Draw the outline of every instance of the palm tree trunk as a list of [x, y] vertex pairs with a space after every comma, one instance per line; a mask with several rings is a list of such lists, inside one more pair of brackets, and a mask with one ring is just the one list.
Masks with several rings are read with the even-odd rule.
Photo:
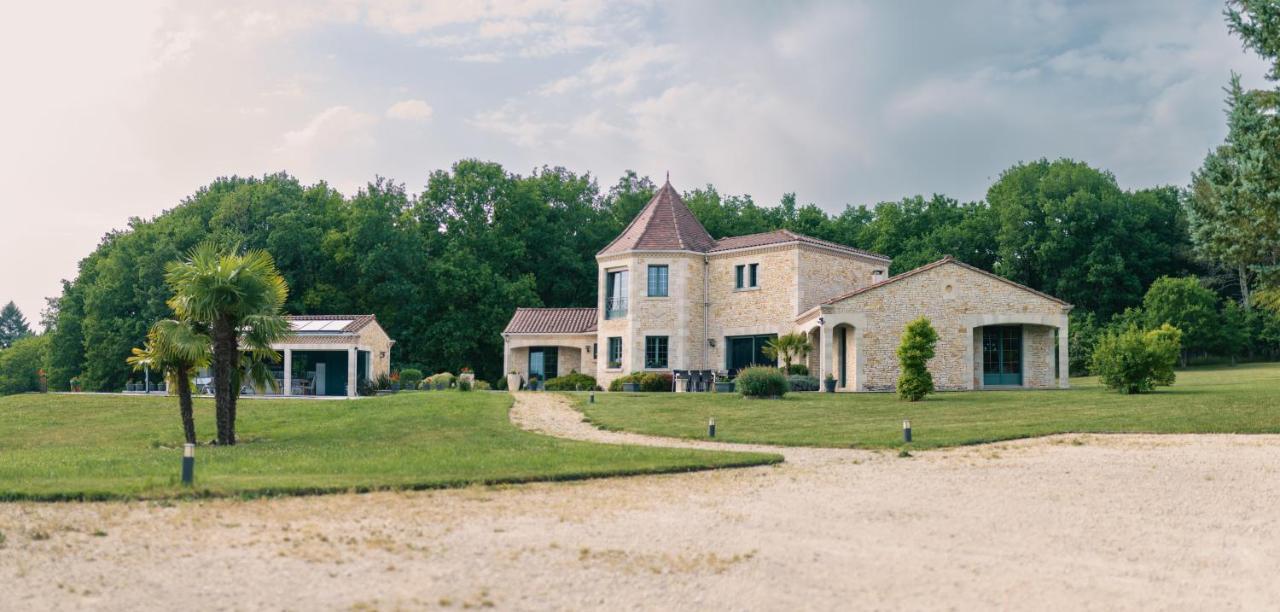
[[175, 378], [184, 433], [186, 442], [190, 444], [197, 444], [197, 439], [193, 413], [193, 404], [191, 392], [188, 367], [180, 366], [175, 369]]
[[214, 321], [213, 330], [214, 341], [213, 352], [215, 397], [218, 445], [235, 445], [234, 426], [234, 398], [232, 389], [238, 357], [235, 353], [235, 331], [226, 317], [220, 317]]

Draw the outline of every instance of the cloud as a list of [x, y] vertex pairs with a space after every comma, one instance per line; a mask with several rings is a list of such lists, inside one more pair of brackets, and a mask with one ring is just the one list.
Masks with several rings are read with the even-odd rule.
[[397, 102], [388, 108], [386, 112], [386, 116], [393, 119], [416, 122], [424, 122], [428, 120], [432, 117], [433, 111], [432, 107], [424, 101], [419, 99], [411, 99]]

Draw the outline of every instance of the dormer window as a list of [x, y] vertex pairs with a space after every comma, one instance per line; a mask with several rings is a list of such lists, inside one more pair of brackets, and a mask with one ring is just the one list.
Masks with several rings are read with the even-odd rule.
[[758, 263], [750, 263], [752, 264], [737, 265], [735, 268], [735, 289], [749, 289], [758, 287]]

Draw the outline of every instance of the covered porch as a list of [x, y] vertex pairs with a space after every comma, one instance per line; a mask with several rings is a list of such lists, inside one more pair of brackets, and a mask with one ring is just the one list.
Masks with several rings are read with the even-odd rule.
[[576, 371], [595, 377], [598, 348], [595, 335], [589, 334], [570, 336], [555, 334], [522, 334], [507, 337], [504, 342], [504, 372], [519, 374], [522, 381], [529, 382], [531, 374], [543, 381]]

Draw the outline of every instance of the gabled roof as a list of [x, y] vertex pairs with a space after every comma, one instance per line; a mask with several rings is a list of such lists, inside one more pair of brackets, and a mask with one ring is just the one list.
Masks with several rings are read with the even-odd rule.
[[608, 255], [635, 250], [679, 250], [699, 252], [706, 252], [715, 242], [668, 181], [662, 186], [619, 236], [597, 254]]
[[784, 229], [767, 232], [719, 239], [708, 252], [717, 252], [745, 248], [797, 242], [831, 249], [851, 254], [890, 261], [889, 257], [868, 251], [816, 238]]
[[512, 318], [502, 333], [507, 334], [570, 334], [594, 332], [597, 328], [597, 308], [517, 308]]
[[964, 263], [949, 255], [942, 259], [894, 276], [882, 281], [827, 300], [821, 304], [827, 305], [836, 303], [857, 295], [876, 290], [885, 286], [947, 264], [954, 264], [1022, 290], [1029, 292], [1038, 296], [1060, 304], [1068, 308], [1073, 307], [1070, 303], [1000, 276]]

